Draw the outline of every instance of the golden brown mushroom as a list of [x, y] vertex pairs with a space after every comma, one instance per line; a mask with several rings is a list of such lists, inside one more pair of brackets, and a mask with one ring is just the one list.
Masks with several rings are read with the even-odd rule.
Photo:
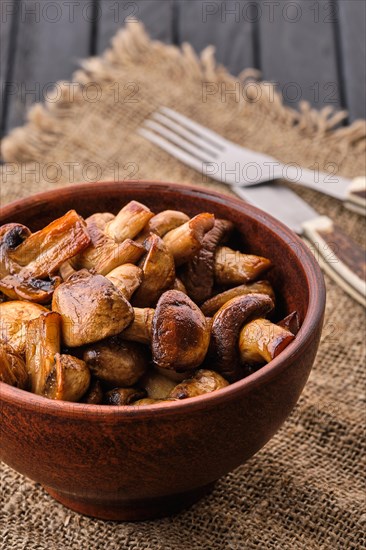
[[[52, 277], [64, 262], [74, 256], [89, 245], [90, 240], [84, 221], [75, 211], [71, 210], [62, 217], [56, 220], [43, 229], [31, 235], [24, 226], [8, 227], [2, 228], [1, 261], [2, 266], [0, 270], [2, 274], [0, 285], [0, 290], [11, 299], [21, 298], [40, 303], [45, 303], [50, 300], [55, 287], [61, 280], [57, 277]], [[26, 238], [19, 243], [19, 235], [21, 239]]]
[[11, 301], [0, 303], [0, 340], [11, 345], [17, 354], [18, 353], [24, 357], [27, 337], [27, 324], [29, 320], [39, 317], [43, 313], [48, 311], [46, 308], [40, 305], [21, 300]]
[[169, 393], [169, 397], [177, 399], [183, 399], [197, 396], [215, 391], [230, 385], [219, 373], [210, 370], [202, 369], [195, 373], [192, 377], [175, 386]]
[[86, 269], [91, 270], [99, 274], [105, 275], [109, 273], [114, 269], [122, 264], [129, 263], [135, 264], [142, 256], [145, 252], [144, 247], [127, 238], [123, 243], [118, 243], [110, 236], [105, 233], [105, 214], [95, 214], [86, 219], [87, 228], [91, 239], [91, 243], [83, 252], [72, 259], [71, 266], [76, 270]]
[[235, 297], [255, 293], [268, 295], [275, 302], [275, 295], [272, 287], [268, 281], [256, 281], [258, 282], [244, 284], [227, 290], [212, 297], [204, 302], [201, 306], [202, 312], [207, 316], [212, 316], [228, 301]]
[[177, 372], [188, 371], [198, 367], [203, 361], [207, 352], [210, 338], [210, 326], [202, 312], [194, 302], [182, 292], [175, 290], [171, 290], [164, 293], [159, 300], [155, 310], [148, 308], [134, 308], [135, 317], [133, 322], [126, 330], [121, 333], [121, 338], [146, 343], [151, 343], [154, 364], [159, 367], [173, 370]]
[[238, 285], [255, 280], [271, 267], [271, 262], [266, 258], [254, 255], [246, 254], [234, 250], [228, 247], [225, 246], [217, 248], [215, 256], [215, 279], [217, 284], [222, 285]]
[[196, 216], [177, 228], [170, 231], [163, 237], [164, 242], [172, 254], [177, 267], [192, 259], [202, 246], [204, 235], [214, 227], [214, 215], [207, 213], [201, 213]]
[[209, 298], [212, 294], [214, 284], [215, 262], [215, 253], [217, 246], [228, 238], [233, 229], [233, 223], [227, 220], [221, 219], [215, 219], [213, 228], [205, 234], [202, 240], [202, 245], [200, 249], [194, 257], [182, 267], [181, 277], [188, 294], [196, 303], [200, 303]]
[[106, 275], [106, 278], [111, 281], [114, 285], [123, 295], [129, 301], [134, 292], [138, 289], [142, 282], [143, 278], [143, 270], [139, 267], [130, 263], [126, 263], [116, 268]]
[[241, 363], [244, 365], [249, 365], [264, 364], [269, 362], [280, 354], [294, 338], [293, 334], [285, 328], [275, 324], [264, 318], [258, 318], [248, 323], [241, 329], [239, 337], [239, 347]]
[[132, 322], [134, 315], [133, 308], [118, 289], [105, 277], [101, 275], [93, 275], [85, 270], [79, 272], [57, 288], [53, 296], [52, 305], [52, 310], [61, 314], [62, 318], [62, 333], [64, 343], [70, 347], [76, 347], [98, 341], [118, 334]]
[[224, 376], [224, 378], [231, 382], [239, 379], [243, 373], [240, 366], [238, 344], [239, 334], [241, 327], [251, 319], [261, 317], [271, 311], [274, 305], [270, 297], [263, 294], [247, 294], [249, 295], [239, 296], [230, 300], [223, 305], [214, 316], [211, 331], [210, 358], [213, 362], [214, 368]]
[[0, 342], [0, 381], [12, 386], [25, 390], [28, 389], [29, 379], [25, 363], [20, 355], [16, 352], [12, 346], [4, 342]]
[[147, 391], [148, 398], [155, 399], [166, 399], [169, 395], [169, 394], [176, 385], [176, 382], [165, 376], [159, 372], [155, 369], [149, 369], [140, 381], [140, 385]]
[[147, 253], [140, 264], [143, 272], [143, 278], [141, 284], [133, 297], [132, 304], [137, 307], [151, 307], [155, 306], [158, 300], [165, 290], [168, 290], [173, 285], [175, 277], [175, 267], [173, 257], [161, 238], [156, 235], [152, 234], [144, 243]]
[[122, 208], [115, 218], [106, 224], [105, 229], [105, 233], [115, 241], [120, 243], [127, 239], [132, 239], [141, 232], [149, 221], [154, 215], [148, 207], [136, 201], [132, 201]]
[[128, 387], [134, 385], [144, 374], [148, 366], [148, 353], [144, 347], [133, 342], [123, 342], [116, 338], [113, 338], [87, 347], [84, 352], [83, 359], [86, 363], [93, 374], [98, 378], [112, 385], [120, 387]]
[[28, 332], [26, 348], [26, 365], [30, 380], [32, 392], [52, 399], [71, 401], [78, 401], [88, 389], [90, 381], [90, 372], [84, 362], [72, 356], [60, 354], [60, 335], [61, 317], [57, 312], [47, 312], [28, 322]]
[[137, 238], [137, 242], [143, 242], [152, 232], [162, 238], [165, 234], [189, 221], [190, 217], [180, 211], [170, 210], [165, 210], [152, 217], [142, 232]]
[[115, 388], [105, 394], [104, 400], [104, 404], [109, 405], [119, 406], [128, 405], [134, 401], [142, 399], [146, 396], [146, 392], [144, 390], [135, 388]]

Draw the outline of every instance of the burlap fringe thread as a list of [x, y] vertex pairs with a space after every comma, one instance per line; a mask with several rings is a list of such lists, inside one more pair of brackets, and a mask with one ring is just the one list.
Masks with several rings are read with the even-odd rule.
[[183, 44], [181, 49], [175, 46], [168, 46], [150, 39], [141, 23], [129, 21], [124, 29], [118, 32], [112, 42], [112, 47], [105, 52], [103, 56], [87, 60], [82, 63], [83, 69], [74, 73], [72, 82], [78, 85], [73, 88], [72, 102], [70, 102], [69, 86], [63, 82], [57, 83], [61, 98], [56, 102], [47, 102], [33, 106], [28, 113], [28, 123], [23, 127], [15, 129], [2, 142], [1, 153], [5, 162], [26, 162], [32, 159], [35, 148], [39, 153], [42, 149], [48, 149], [58, 143], [57, 120], [72, 114], [69, 107], [83, 101], [82, 91], [84, 86], [91, 82], [97, 82], [102, 85], [110, 83], [118, 77], [119, 70], [138, 63], [162, 63], [172, 76], [219, 84], [235, 85], [239, 79], [243, 96], [246, 100], [241, 103], [240, 110], [254, 108], [284, 126], [296, 128], [300, 137], [305, 135], [320, 140], [326, 140], [327, 146], [335, 150], [339, 149], [343, 155], [349, 152], [359, 154], [366, 151], [366, 121], [360, 119], [347, 127], [338, 126], [348, 116], [346, 111], [334, 112], [333, 108], [328, 106], [319, 111], [312, 108], [308, 102], [302, 100], [297, 111], [284, 105], [282, 97], [270, 82], [259, 82], [259, 72], [252, 69], [245, 70], [236, 78], [229, 74], [223, 66], [216, 64], [213, 46], [208, 46], [198, 57], [189, 43]]

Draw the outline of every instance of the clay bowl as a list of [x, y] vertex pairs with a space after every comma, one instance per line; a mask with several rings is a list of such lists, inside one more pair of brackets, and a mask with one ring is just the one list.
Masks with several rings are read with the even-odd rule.
[[318, 348], [325, 304], [325, 291], [323, 277], [317, 264], [304, 244], [286, 227], [261, 211], [238, 200], [200, 188], [150, 182], [120, 182], [122, 183], [85, 184], [40, 194], [6, 206], [1, 213], [0, 224], [17, 221], [37, 230], [74, 207], [81, 215], [87, 216], [97, 211], [118, 211], [122, 205], [133, 199], [146, 203], [155, 213], [164, 209], [182, 209], [192, 216], [204, 210], [233, 221], [237, 229], [236, 245], [271, 258], [275, 266], [269, 275], [279, 297], [279, 317], [296, 309], [301, 317], [302, 327], [296, 338], [275, 360], [252, 375], [217, 392], [186, 400], [136, 408], [99, 406], [52, 401], [0, 383], [1, 424], [0, 429], [0, 459], [19, 472], [43, 485], [52, 496], [73, 510], [100, 518], [116, 520], [140, 520], [170, 514], [192, 503], [210, 490], [216, 480], [236, 468], [261, 449], [280, 427], [297, 402], [308, 377]]

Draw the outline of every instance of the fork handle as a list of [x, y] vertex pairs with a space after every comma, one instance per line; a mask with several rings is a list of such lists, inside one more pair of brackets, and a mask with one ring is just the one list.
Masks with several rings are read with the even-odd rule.
[[366, 254], [364, 250], [338, 227], [333, 223], [331, 219], [325, 216], [321, 216], [303, 224], [304, 235], [310, 242], [314, 253], [322, 266], [327, 273], [350, 294], [366, 307]]

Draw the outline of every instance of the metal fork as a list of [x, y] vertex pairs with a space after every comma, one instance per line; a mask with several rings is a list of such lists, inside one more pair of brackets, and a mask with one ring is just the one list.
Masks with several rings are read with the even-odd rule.
[[359, 178], [352, 180], [319, 171], [308, 170], [294, 164], [284, 165], [270, 156], [244, 148], [224, 138], [215, 132], [191, 120], [185, 116], [169, 108], [164, 107], [152, 114], [151, 119], [146, 119], [137, 132], [147, 139], [189, 166], [198, 171], [207, 179], [212, 178], [233, 186], [246, 187], [251, 186], [281, 178], [300, 185], [311, 188], [352, 204], [354, 210], [356, 204], [361, 211], [365, 208], [365, 199], [363, 195], [365, 186], [365, 178]]

